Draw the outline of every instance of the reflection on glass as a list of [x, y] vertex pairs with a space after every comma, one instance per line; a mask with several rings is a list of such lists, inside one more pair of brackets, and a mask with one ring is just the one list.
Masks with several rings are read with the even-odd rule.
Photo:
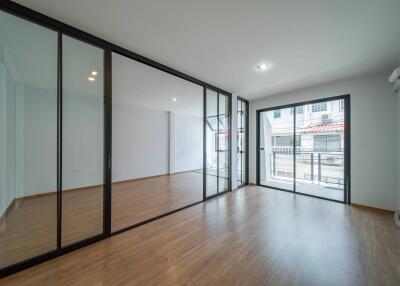
[[0, 269], [10, 265], [56, 249], [57, 179], [57, 33], [0, 11], [0, 171]]
[[294, 122], [293, 113], [290, 108], [289, 108], [260, 112], [260, 148], [259, 152], [260, 160], [260, 184], [283, 189], [293, 191], [294, 165], [293, 161], [294, 157], [293, 153], [294, 137]]
[[206, 164], [206, 177], [207, 183], [206, 196], [209, 197], [223, 192], [229, 190], [229, 184], [230, 172], [229, 168], [230, 136], [230, 130], [229, 126], [230, 122], [229, 105], [230, 101], [229, 97], [220, 93], [207, 89], [206, 94], [207, 109], [206, 110], [206, 155], [207, 159]]
[[298, 137], [296, 144], [296, 192], [308, 194], [327, 198], [342, 201], [344, 200], [344, 100], [341, 99], [304, 105], [296, 107], [296, 133]]
[[219, 106], [218, 116], [219, 120], [218, 137], [218, 150], [218, 192], [220, 193], [229, 189], [229, 139], [230, 136], [229, 131], [229, 97], [223, 94], [219, 94], [219, 101], [218, 108]]
[[237, 108], [238, 123], [237, 127], [238, 131], [237, 136], [237, 150], [238, 166], [237, 183], [238, 187], [242, 186], [247, 184], [246, 155], [246, 148], [247, 128], [246, 124], [247, 116], [247, 105], [248, 103], [238, 98], [237, 102], [238, 110]]
[[206, 94], [207, 98], [206, 99], [207, 106], [206, 111], [206, 153], [207, 157], [206, 164], [206, 180], [207, 184], [206, 193], [207, 197], [218, 194], [218, 142], [219, 144], [218, 132], [220, 125], [218, 114], [218, 93], [214, 91], [207, 89]]
[[203, 87], [146, 65], [117, 54], [112, 54], [113, 79], [112, 146], [112, 231], [116, 231], [189, 205], [201, 201], [203, 196]]
[[103, 80], [103, 50], [64, 35], [62, 39], [63, 57], [63, 96], [62, 125], [63, 129], [62, 148], [62, 245], [63, 246], [103, 233], [103, 227], [103, 117], [104, 103]]

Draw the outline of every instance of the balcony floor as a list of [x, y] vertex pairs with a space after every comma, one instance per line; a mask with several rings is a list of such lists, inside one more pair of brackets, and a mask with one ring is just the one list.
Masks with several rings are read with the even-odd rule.
[[[309, 181], [304, 181], [296, 180], [296, 192], [325, 198], [340, 201], [344, 201], [344, 190], [342, 189], [334, 188], [323, 184], [313, 183]], [[294, 190], [293, 189], [293, 183], [287, 180], [271, 179], [267, 179], [265, 180], [261, 180], [260, 183], [262, 185], [272, 187], [283, 189], [290, 191]]]

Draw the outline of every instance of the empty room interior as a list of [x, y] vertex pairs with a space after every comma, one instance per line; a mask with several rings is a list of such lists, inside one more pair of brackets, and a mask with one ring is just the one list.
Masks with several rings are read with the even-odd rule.
[[400, 0], [299, 0], [132, 1], [80, 0], [7, 0], [0, 3], [0, 285], [395, 285], [400, 284]]

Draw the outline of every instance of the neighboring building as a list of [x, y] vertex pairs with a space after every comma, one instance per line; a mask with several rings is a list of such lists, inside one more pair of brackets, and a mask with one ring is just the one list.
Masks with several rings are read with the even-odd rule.
[[[343, 152], [344, 144], [344, 100], [333, 100], [335, 101], [323, 102], [296, 107], [296, 150], [304, 152]], [[279, 109], [268, 113], [268, 118], [272, 128], [271, 144], [274, 151], [287, 152], [292, 152], [294, 142], [293, 129], [293, 118], [294, 108], [287, 108], [285, 109]]]

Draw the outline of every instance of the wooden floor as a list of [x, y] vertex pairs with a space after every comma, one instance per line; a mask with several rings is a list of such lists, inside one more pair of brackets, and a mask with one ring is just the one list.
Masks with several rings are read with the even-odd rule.
[[0, 285], [336, 285], [400, 285], [400, 229], [394, 225], [391, 212], [375, 211], [259, 187], [250, 186], [184, 210], [39, 265], [0, 280]]
[[[197, 172], [186, 172], [182, 173], [114, 183], [112, 187], [112, 232], [176, 209], [201, 201], [203, 196], [202, 174]], [[56, 246], [56, 222], [57, 214], [55, 193], [40, 195], [17, 200], [0, 222], [0, 268], [54, 250]], [[62, 247], [102, 233], [103, 223], [103, 187], [96, 186], [68, 191], [64, 191], [62, 197]]]

